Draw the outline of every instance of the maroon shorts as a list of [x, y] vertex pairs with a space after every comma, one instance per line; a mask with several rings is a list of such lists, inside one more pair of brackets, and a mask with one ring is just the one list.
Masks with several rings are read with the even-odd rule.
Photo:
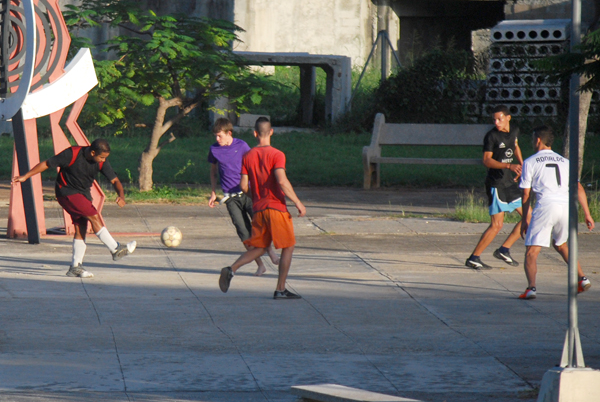
[[86, 198], [83, 194], [76, 194], [62, 197], [57, 197], [57, 201], [61, 206], [71, 217], [73, 224], [84, 223], [88, 221], [85, 217], [97, 215], [98, 212], [90, 200]]

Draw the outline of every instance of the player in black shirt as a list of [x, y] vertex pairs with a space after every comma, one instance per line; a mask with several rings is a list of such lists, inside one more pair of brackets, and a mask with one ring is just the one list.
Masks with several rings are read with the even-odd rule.
[[107, 141], [103, 139], [97, 139], [88, 147], [70, 147], [47, 160], [40, 163], [25, 174], [13, 178], [12, 183], [25, 181], [34, 175], [42, 172], [50, 168], [60, 168], [56, 181], [55, 190], [57, 200], [66, 212], [70, 214], [75, 228], [73, 246], [72, 263], [68, 272], [67, 276], [86, 278], [94, 276], [83, 268], [82, 263], [86, 248], [85, 239], [89, 222], [91, 223], [93, 231], [108, 248], [113, 256], [113, 260], [117, 260], [133, 252], [137, 246], [135, 240], [123, 246], [115, 241], [103, 224], [97, 210], [93, 205], [90, 189], [98, 172], [102, 173], [112, 184], [118, 195], [116, 201], [121, 208], [125, 205], [124, 191], [121, 183], [107, 160], [110, 153], [110, 147]]
[[[510, 128], [511, 115], [507, 107], [502, 105], [493, 108], [493, 116], [495, 127], [485, 135], [483, 149], [483, 163], [488, 169], [485, 183], [489, 206], [489, 213], [491, 217], [491, 224], [482, 235], [474, 251], [466, 261], [465, 266], [476, 269], [491, 269], [491, 267], [481, 261], [480, 255], [491, 243], [502, 228], [505, 212], [511, 212], [515, 210], [522, 215], [521, 200], [521, 190], [518, 185], [518, 178], [520, 178], [523, 161], [517, 138], [519, 134], [518, 128]], [[513, 266], [518, 266], [518, 262], [513, 259], [510, 255], [509, 249], [520, 236], [521, 221], [519, 221], [501, 247], [494, 251], [493, 256]]]

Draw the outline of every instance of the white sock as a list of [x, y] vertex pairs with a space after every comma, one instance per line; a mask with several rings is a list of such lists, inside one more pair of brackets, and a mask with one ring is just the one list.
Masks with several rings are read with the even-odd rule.
[[111, 235], [106, 228], [107, 227], [102, 227], [96, 234], [96, 235], [100, 240], [102, 242], [107, 246], [111, 253], [115, 252], [118, 246], [118, 244]]
[[87, 247], [85, 241], [81, 239], [74, 239], [73, 241], [73, 245], [72, 266], [74, 267], [78, 265], [81, 265], [84, 257], [85, 253]]

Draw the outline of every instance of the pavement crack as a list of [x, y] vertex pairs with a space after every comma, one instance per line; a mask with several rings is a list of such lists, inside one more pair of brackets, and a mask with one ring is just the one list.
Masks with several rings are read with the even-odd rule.
[[345, 331], [336, 325], [329, 321], [323, 313], [314, 305], [306, 298], [302, 299], [308, 304], [322, 317], [325, 322], [348, 339], [360, 352], [361, 354], [378, 373], [389, 382], [389, 383], [398, 393], [401, 391], [394, 383], [376, 364], [372, 359], [370, 359], [364, 350], [356, 340]]
[[197, 301], [205, 312], [209, 318], [214, 327], [230, 341], [252, 378], [258, 390], [267, 402], [270, 400], [257, 379], [241, 351], [230, 334], [217, 324], [213, 316], [197, 294], [193, 290], [182, 275], [169, 255], [168, 255], [164, 249], [163, 251], [172, 270], [176, 272], [182, 282], [187, 289]]
[[115, 335], [112, 326], [109, 326], [112, 336], [114, 346], [117, 360], [119, 365], [119, 369], [121, 374], [122, 382], [123, 380], [124, 392], [128, 401], [132, 401], [128, 393], [127, 384], [124, 373], [122, 363], [120, 358], [119, 351]]
[[[472, 339], [465, 333], [454, 327], [420, 301], [413, 295], [409, 291], [401, 282], [396, 280], [389, 274], [383, 270], [378, 268], [356, 252], [350, 249], [344, 244], [332, 236], [332, 240], [358, 259], [364, 264], [392, 283], [395, 287], [399, 289], [404, 293], [415, 303], [421, 308], [449, 329], [473, 344], [487, 355], [503, 366], [531, 388], [536, 388], [533, 384], [517, 372], [511, 367], [492, 354], [481, 345]], [[313, 221], [309, 219], [309, 221], [322, 232], [328, 233]], [[338, 331], [351, 339], [348, 334], [335, 326], [334, 326]], [[445, 252], [435, 245], [432, 245], [439, 249], [443, 252]], [[417, 235], [419, 235], [419, 233], [412, 231]], [[386, 379], [385, 375], [382, 373]]]
[[148, 231], [149, 232], [151, 232], [151, 227], [148, 221], [142, 214], [138, 208], [136, 204], [133, 205], [139, 217]]
[[[400, 388], [399, 390], [394, 383], [368, 356], [364, 350], [356, 340], [345, 331], [337, 326], [327, 319], [327, 317], [313, 304], [306, 298], [302, 298], [310, 307], [321, 316], [326, 323], [340, 333], [350, 341], [360, 352], [363, 357], [382, 377], [386, 379], [391, 386], [397, 391], [395, 392], [400, 392]], [[319, 230], [324, 233], [328, 233], [326, 231], [309, 218], [309, 221]], [[337, 242], [334, 238], [333, 242]], [[341, 245], [345, 248], [347, 247]]]
[[87, 290], [84, 280], [80, 278], [80, 280], [82, 284], [83, 289], [87, 296], [89, 301], [92, 306], [97, 318], [99, 325], [102, 325], [100, 315], [92, 299]]

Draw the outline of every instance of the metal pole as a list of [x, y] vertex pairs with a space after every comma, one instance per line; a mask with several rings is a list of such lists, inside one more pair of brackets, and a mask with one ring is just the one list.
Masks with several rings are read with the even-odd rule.
[[[565, 367], [585, 367], [578, 331], [578, 309], [577, 302], [578, 272], [577, 268], [578, 254], [578, 245], [577, 241], [578, 229], [578, 208], [579, 150], [579, 95], [578, 91], [580, 79], [578, 75], [573, 74], [570, 81], [569, 128], [569, 152], [570, 168], [569, 183], [569, 238], [568, 242], [569, 250], [568, 275], [568, 331], [565, 345], [568, 349], [564, 351], [561, 366]], [[571, 52], [577, 52], [576, 47], [580, 44], [581, 30], [581, 0], [572, 0]]]
[[[387, 78], [387, 73], [388, 71], [387, 66], [388, 60], [387, 62], [388, 57], [387, 56], [387, 47], [388, 43], [382, 38], [380, 45], [381, 47], [381, 83], [385, 82]], [[384, 32], [382, 36], [385, 36], [386, 31], [380, 31], [380, 33]]]
[[[40, 237], [39, 228], [32, 181], [31, 178], [21, 184], [21, 189], [25, 214], [27, 232], [28, 236], [28, 242], [31, 244], [40, 244]], [[29, 161], [29, 156], [24, 121], [21, 109], [13, 116], [12, 121], [15, 145], [18, 163], [19, 175], [23, 175], [29, 171], [31, 167]]]

